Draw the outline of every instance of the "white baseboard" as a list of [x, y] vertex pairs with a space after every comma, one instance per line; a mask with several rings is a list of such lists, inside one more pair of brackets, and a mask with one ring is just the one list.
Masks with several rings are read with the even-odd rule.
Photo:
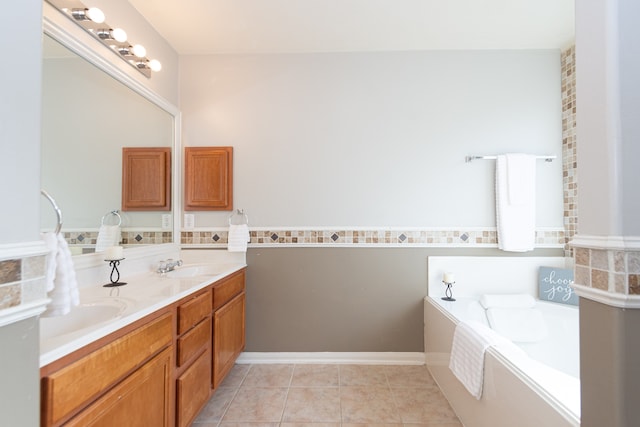
[[425, 365], [425, 354], [422, 352], [243, 352], [235, 362], [239, 364], [274, 364], [278, 363], [287, 364], [373, 364], [384, 365]]

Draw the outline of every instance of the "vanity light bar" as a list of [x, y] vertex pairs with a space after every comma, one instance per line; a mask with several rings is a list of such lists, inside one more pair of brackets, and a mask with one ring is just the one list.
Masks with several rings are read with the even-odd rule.
[[150, 79], [152, 71], [157, 72], [161, 70], [161, 63], [155, 59], [148, 59], [146, 56], [146, 50], [141, 44], [132, 44], [128, 42], [126, 32], [120, 28], [112, 28], [106, 23], [104, 14], [100, 9], [92, 7], [88, 8], [78, 0], [47, 0], [47, 2], [58, 9], [66, 16], [93, 36], [130, 65]]

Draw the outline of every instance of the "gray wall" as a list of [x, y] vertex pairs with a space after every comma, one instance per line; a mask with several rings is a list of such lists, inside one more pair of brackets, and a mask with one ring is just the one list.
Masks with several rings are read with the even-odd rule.
[[[494, 161], [481, 161], [465, 164], [465, 155], [517, 152], [561, 155], [560, 51], [422, 51], [410, 52], [181, 56], [180, 107], [183, 113], [183, 143], [188, 146], [230, 145], [234, 147], [234, 203], [249, 214], [252, 227], [385, 226], [462, 228], [495, 226], [494, 191]], [[563, 227], [562, 161], [538, 163], [537, 227]], [[196, 227], [227, 226], [227, 212], [196, 212]]]
[[[427, 257], [431, 255], [448, 255], [499, 256], [505, 254], [495, 249], [389, 248], [265, 248], [247, 250], [247, 352], [424, 352], [423, 299], [427, 293]], [[562, 256], [562, 249], [535, 250], [522, 256]]]

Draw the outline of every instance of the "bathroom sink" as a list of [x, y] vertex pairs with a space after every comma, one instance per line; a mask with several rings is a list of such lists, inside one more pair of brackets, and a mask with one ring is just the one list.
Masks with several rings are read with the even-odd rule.
[[40, 331], [41, 339], [49, 339], [80, 331], [92, 327], [120, 318], [131, 304], [131, 303], [121, 298], [115, 298], [111, 297], [82, 302], [79, 305], [72, 308], [68, 314], [62, 316], [52, 317], [40, 317]]
[[184, 265], [164, 274], [167, 278], [188, 278], [202, 276], [213, 276], [217, 275], [221, 273], [223, 269], [218, 265], [208, 264], [197, 264], [193, 265]]

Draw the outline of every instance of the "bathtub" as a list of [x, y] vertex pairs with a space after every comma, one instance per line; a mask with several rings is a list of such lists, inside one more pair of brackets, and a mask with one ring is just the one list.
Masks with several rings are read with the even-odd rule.
[[[549, 332], [548, 338], [534, 343], [516, 343], [523, 351], [508, 351], [490, 347], [485, 356], [484, 385], [481, 400], [475, 399], [458, 380], [448, 367], [451, 347], [455, 328], [460, 320], [473, 320], [489, 325], [484, 310], [477, 300], [482, 293], [532, 293], [536, 286], [535, 279], [529, 280], [529, 276], [540, 266], [547, 266], [555, 262], [563, 266], [563, 259], [532, 259], [524, 261], [516, 258], [513, 274], [522, 275], [522, 282], [513, 280], [513, 275], [502, 286], [499, 279], [491, 281], [489, 292], [483, 292], [484, 275], [490, 276], [497, 271], [504, 271], [503, 264], [509, 258], [497, 260], [482, 258], [481, 264], [466, 263], [459, 259], [455, 261], [456, 277], [465, 277], [464, 270], [476, 268], [476, 273], [472, 275], [477, 282], [473, 285], [469, 283], [454, 288], [455, 302], [443, 301], [440, 297], [442, 284], [438, 282], [443, 270], [450, 271], [452, 266], [448, 256], [445, 263], [429, 260], [429, 295], [424, 300], [425, 320], [425, 355], [428, 368], [465, 427], [578, 427], [580, 423], [579, 336], [578, 307], [538, 301], [535, 306], [543, 313]], [[486, 269], [486, 273], [477, 270]]]

